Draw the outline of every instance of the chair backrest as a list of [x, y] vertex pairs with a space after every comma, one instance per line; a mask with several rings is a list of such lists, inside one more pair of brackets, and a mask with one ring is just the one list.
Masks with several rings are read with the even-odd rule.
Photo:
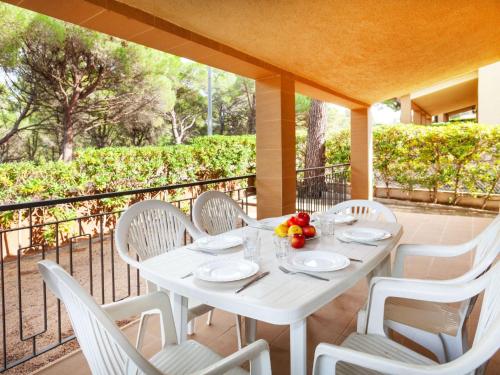
[[236, 201], [231, 198], [225, 193], [218, 191], [208, 191], [201, 194], [196, 200], [193, 207], [193, 221], [196, 227], [201, 231], [211, 235], [215, 235], [235, 229], [241, 219], [247, 223], [252, 220], [243, 210]]
[[491, 244], [495, 241], [495, 237], [500, 231], [500, 215], [497, 216], [475, 239], [477, 243], [474, 258], [473, 265], [475, 266], [480, 264], [483, 260], [491, 257], [493, 252], [493, 259], [489, 263], [490, 265], [500, 250], [500, 246], [494, 247], [492, 248]]
[[92, 373], [96, 375], [121, 374], [144, 374], [158, 375], [162, 373], [148, 362], [130, 343], [122, 332], [110, 318], [86, 291], [67, 273], [58, 265], [51, 261], [45, 260], [38, 263], [39, 269], [48, 287], [63, 301], [82, 351], [86, 358]]
[[460, 368], [460, 373], [472, 373], [478, 375], [484, 373], [488, 361], [500, 348], [500, 267], [500, 263], [498, 263], [479, 278], [472, 281], [471, 285], [479, 288], [478, 295], [483, 289], [484, 291], [479, 320], [477, 325], [473, 343], [471, 348], [463, 355], [448, 364], [457, 367], [457, 372]]
[[498, 215], [496, 219], [491, 223], [477, 236], [471, 241], [473, 244], [474, 254], [473, 265], [467, 272], [454, 279], [449, 280], [450, 283], [459, 282], [465, 282], [476, 278], [485, 272], [493, 263], [499, 254], [500, 250], [500, 215]]
[[362, 220], [382, 220], [388, 222], [397, 222], [396, 216], [394, 214], [389, 208], [377, 202], [369, 200], [347, 200], [336, 205], [327, 211], [328, 213], [335, 214], [342, 213], [351, 215]]
[[136, 261], [128, 255], [130, 248], [135, 250], [141, 261], [164, 253], [173, 249], [184, 245], [185, 230], [194, 238], [198, 238], [203, 235], [196, 229], [187, 216], [177, 208], [171, 204], [160, 200], [146, 200], [134, 204], [127, 209], [121, 216], [118, 222], [115, 234], [116, 244], [117, 249], [121, 257], [128, 263], [133, 265], [137, 265]]

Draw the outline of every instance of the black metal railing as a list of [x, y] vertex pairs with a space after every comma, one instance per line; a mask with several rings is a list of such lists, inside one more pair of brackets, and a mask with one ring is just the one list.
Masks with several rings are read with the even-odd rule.
[[[139, 295], [144, 286], [137, 270], [132, 269], [115, 255], [113, 231], [117, 220], [124, 207], [142, 199], [159, 199], [171, 202], [190, 216], [195, 198], [204, 190], [216, 189], [226, 192], [248, 212], [254, 204], [255, 189], [253, 185], [254, 175], [236, 177], [128, 191], [4, 205], [0, 206], [0, 216], [5, 224], [0, 229], [0, 287], [1, 328], [2, 333], [0, 345], [0, 372], [7, 370], [68, 342], [74, 338], [70, 324], [59, 302], [45, 287], [37, 269], [37, 262], [42, 259], [51, 259], [61, 264], [102, 304], [116, 301], [134, 295]], [[7, 221], [11, 224], [5, 227]]]
[[324, 211], [338, 203], [347, 200], [350, 196], [348, 181], [350, 164], [346, 163], [316, 168], [310, 168], [297, 170], [297, 178], [296, 182], [297, 190], [297, 198], [296, 209], [299, 211], [313, 212], [318, 211]]
[[[132, 269], [115, 255], [113, 229], [123, 209], [134, 202], [146, 199], [161, 199], [172, 203], [191, 216], [194, 199], [205, 190], [224, 190], [252, 216], [256, 214], [256, 201], [255, 174], [235, 177], [119, 192], [114, 192], [41, 201], [0, 205], [0, 307], [1, 311], [0, 373], [22, 364], [42, 354], [59, 347], [62, 353], [65, 349], [62, 345], [74, 339], [70, 323], [58, 300], [46, 289], [38, 272], [37, 262], [42, 259], [51, 259], [62, 265], [69, 272], [102, 304], [117, 301], [130, 296], [139, 295], [144, 288], [144, 282], [140, 277], [138, 270]], [[348, 163], [324, 168], [297, 170], [297, 209], [307, 211], [326, 209], [347, 198], [347, 179]]]

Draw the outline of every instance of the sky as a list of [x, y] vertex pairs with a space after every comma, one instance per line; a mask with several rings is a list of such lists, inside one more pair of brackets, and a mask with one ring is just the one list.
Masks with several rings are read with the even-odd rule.
[[387, 124], [400, 123], [400, 111], [394, 111], [388, 106], [378, 103], [373, 106], [372, 112], [373, 118], [375, 124], [381, 124], [379, 123]]

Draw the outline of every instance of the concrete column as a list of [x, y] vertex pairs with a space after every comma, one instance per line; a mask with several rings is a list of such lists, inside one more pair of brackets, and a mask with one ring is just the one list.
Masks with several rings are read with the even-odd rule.
[[401, 123], [411, 123], [412, 121], [412, 109], [411, 100], [409, 95], [405, 95], [400, 98], [401, 109], [400, 120]]
[[447, 113], [443, 113], [438, 115], [438, 122], [448, 122], [448, 115]]
[[373, 199], [372, 146], [372, 140], [371, 123], [368, 108], [351, 110], [351, 195], [352, 199]]
[[478, 122], [486, 124], [500, 124], [500, 62], [498, 62], [493, 64], [480, 68], [478, 72]]
[[420, 111], [416, 110], [414, 110], [413, 113], [413, 123], [416, 124], [423, 124], [422, 117], [422, 113]]
[[293, 78], [288, 75], [276, 75], [256, 81], [256, 158], [257, 214], [258, 218], [282, 215], [295, 212], [296, 186], [295, 145], [295, 86]]

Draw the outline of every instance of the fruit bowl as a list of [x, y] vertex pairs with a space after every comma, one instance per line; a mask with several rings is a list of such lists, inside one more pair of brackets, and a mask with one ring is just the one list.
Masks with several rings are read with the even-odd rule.
[[298, 214], [291, 217], [286, 221], [276, 226], [274, 230], [275, 234], [281, 237], [290, 237], [290, 241], [292, 248], [299, 249], [305, 246], [306, 240], [318, 238], [320, 234], [319, 234], [314, 226], [310, 224], [310, 217], [308, 213], [303, 212], [299, 212]]

